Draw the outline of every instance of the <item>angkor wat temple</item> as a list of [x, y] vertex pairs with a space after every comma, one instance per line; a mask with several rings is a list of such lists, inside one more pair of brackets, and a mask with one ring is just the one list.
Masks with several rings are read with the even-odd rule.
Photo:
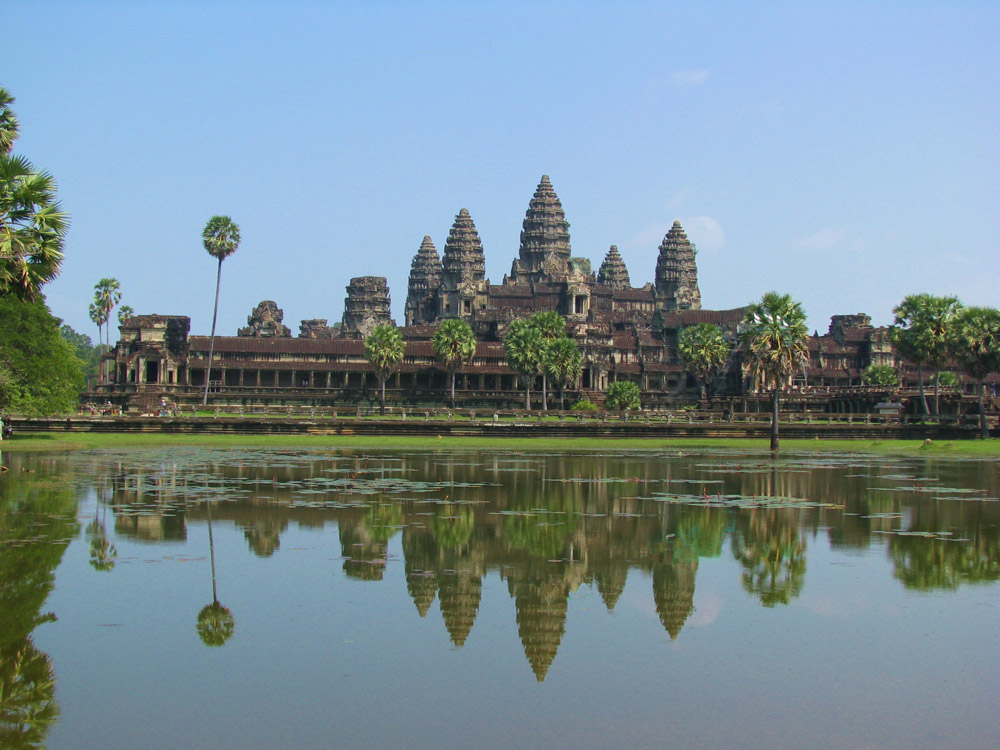
[[[405, 307], [405, 358], [387, 385], [388, 402], [404, 405], [441, 405], [447, 386], [447, 375], [434, 358], [430, 342], [437, 324], [445, 318], [461, 318], [470, 323], [478, 341], [474, 362], [460, 371], [460, 405], [494, 408], [516, 407], [524, 401], [518, 375], [506, 362], [502, 341], [511, 320], [554, 309], [566, 319], [568, 332], [583, 352], [583, 372], [570, 398], [588, 398], [599, 405], [609, 382], [626, 379], [639, 383], [644, 406], [668, 407], [698, 397], [696, 380], [684, 370], [677, 348], [677, 334], [687, 326], [705, 322], [719, 325], [734, 347], [729, 363], [713, 386], [715, 396], [742, 396], [749, 388], [735, 343], [743, 309], [703, 310], [697, 276], [696, 249], [677, 220], [661, 241], [653, 280], [636, 288], [617, 246], [611, 246], [595, 275], [590, 260], [571, 255], [569, 224], [548, 176], [543, 176], [529, 203], [523, 223], [518, 254], [499, 285], [486, 278], [484, 248], [468, 210], [459, 210], [440, 256], [430, 237], [425, 235], [412, 261]], [[376, 395], [376, 378], [364, 354], [364, 336], [377, 324], [392, 323], [386, 278], [370, 276], [350, 279], [342, 320], [330, 326], [326, 319], [302, 320], [297, 338], [282, 321], [283, 314], [274, 301], [261, 301], [235, 336], [216, 336], [209, 397], [214, 405], [239, 406], [300, 404], [316, 406], [366, 403]], [[94, 397], [134, 409], [164, 400], [179, 404], [194, 403], [205, 383], [210, 337], [190, 334], [190, 318], [171, 315], [138, 315], [120, 326], [121, 339], [107, 358]], [[860, 387], [862, 371], [871, 364], [902, 365], [892, 350], [885, 328], [873, 328], [868, 315], [834, 316], [827, 334], [811, 338], [811, 365], [796, 379], [799, 385], [831, 388]]]

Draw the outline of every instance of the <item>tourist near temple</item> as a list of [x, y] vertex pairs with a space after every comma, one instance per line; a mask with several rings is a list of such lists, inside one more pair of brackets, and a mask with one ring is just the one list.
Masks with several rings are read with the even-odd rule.
[[[523, 408], [524, 392], [519, 373], [507, 363], [502, 340], [512, 321], [543, 311], [558, 311], [583, 355], [582, 373], [575, 386], [567, 389], [568, 404], [584, 398], [602, 406], [607, 385], [621, 379], [638, 383], [644, 408], [671, 408], [698, 400], [699, 384], [685, 369], [678, 352], [678, 333], [688, 326], [705, 322], [718, 325], [733, 348], [729, 361], [710, 390], [717, 402], [746, 408], [753, 391], [735, 344], [744, 309], [703, 310], [697, 272], [696, 249], [677, 220], [660, 243], [652, 281], [634, 287], [623, 255], [612, 244], [595, 274], [590, 259], [572, 256], [568, 221], [548, 176], [542, 177], [526, 210], [517, 256], [499, 285], [486, 278], [484, 249], [470, 212], [463, 208], [457, 215], [440, 254], [429, 236], [424, 237], [412, 261], [404, 313], [404, 358], [387, 382], [387, 404], [408, 407], [442, 406], [447, 400], [449, 376], [433, 355], [431, 339], [440, 321], [458, 317], [468, 322], [477, 339], [475, 358], [458, 372], [458, 406], [494, 409]], [[235, 336], [215, 336], [208, 399], [216, 407], [367, 405], [378, 397], [377, 378], [365, 355], [364, 338], [376, 325], [391, 324], [390, 293], [384, 277], [368, 276], [349, 280], [342, 319], [331, 326], [325, 318], [302, 320], [294, 337], [275, 301], [261, 301]], [[92, 400], [142, 412], [164, 402], [186, 407], [202, 402], [210, 345], [209, 336], [190, 334], [190, 318], [177, 315], [137, 315], [120, 325], [121, 340], [106, 356]], [[887, 328], [874, 328], [867, 314], [833, 316], [827, 334], [810, 337], [810, 365], [792, 380], [794, 389], [821, 411], [869, 411], [887, 392], [861, 390], [863, 371], [871, 365], [892, 365], [913, 383], [916, 377], [892, 349]]]

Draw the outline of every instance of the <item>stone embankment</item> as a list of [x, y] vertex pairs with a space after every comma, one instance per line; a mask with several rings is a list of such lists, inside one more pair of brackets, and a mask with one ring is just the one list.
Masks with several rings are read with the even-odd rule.
[[[762, 415], [746, 415], [731, 421], [704, 415], [672, 416], [668, 418], [652, 418], [641, 413], [632, 415], [626, 420], [615, 414], [539, 417], [538, 413], [452, 413], [437, 410], [382, 418], [354, 413], [350, 416], [234, 415], [203, 416], [86, 416], [12, 419], [15, 432], [97, 432], [178, 434], [371, 435], [484, 437], [591, 438], [767, 438], [770, 433], [769, 420]], [[977, 425], [971, 420], [955, 420], [946, 424], [905, 422], [863, 416], [830, 421], [793, 417], [782, 417], [781, 432], [783, 438], [952, 440], [978, 437]]]

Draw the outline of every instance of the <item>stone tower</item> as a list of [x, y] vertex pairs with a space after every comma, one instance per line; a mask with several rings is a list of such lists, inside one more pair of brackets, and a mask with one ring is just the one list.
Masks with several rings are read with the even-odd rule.
[[658, 307], [666, 311], [687, 310], [697, 310], [701, 308], [701, 301], [697, 278], [697, 271], [694, 248], [688, 239], [679, 221], [675, 221], [659, 247], [659, 253], [655, 274], [655, 285]]
[[269, 338], [274, 337], [290, 337], [291, 333], [289, 328], [282, 323], [283, 317], [283, 311], [271, 300], [264, 300], [257, 305], [247, 320], [247, 327], [238, 329], [237, 335], [241, 337]]
[[355, 338], [364, 338], [375, 326], [383, 324], [395, 324], [390, 315], [390, 297], [385, 277], [367, 276], [352, 278], [346, 289], [347, 293], [342, 321], [342, 328], [345, 335]]
[[628, 272], [624, 262], [616, 246], [612, 244], [600, 267], [598, 274], [598, 282], [614, 289], [631, 289], [631, 284]]
[[530, 283], [546, 278], [565, 276], [568, 272], [568, 265], [571, 253], [569, 226], [559, 199], [552, 187], [548, 175], [543, 175], [531, 200], [524, 219], [520, 239], [519, 257], [513, 263], [510, 278], [514, 283]]
[[430, 237], [425, 235], [417, 253], [412, 260], [408, 284], [408, 291], [405, 309], [405, 325], [408, 326], [434, 322], [438, 312], [438, 294], [441, 281], [442, 265], [437, 251]]
[[455, 219], [444, 248], [439, 298], [438, 316], [445, 318], [456, 317], [471, 318], [475, 309], [485, 304], [487, 284], [485, 280], [485, 258], [481, 241], [468, 209], [462, 208]]

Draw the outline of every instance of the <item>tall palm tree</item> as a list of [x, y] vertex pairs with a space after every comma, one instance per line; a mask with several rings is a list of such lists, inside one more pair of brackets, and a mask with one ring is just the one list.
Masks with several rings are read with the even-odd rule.
[[686, 367], [698, 379], [701, 389], [701, 401], [707, 398], [707, 386], [724, 367], [729, 357], [730, 346], [719, 326], [707, 323], [701, 323], [683, 329], [678, 337], [678, 347], [680, 356]]
[[571, 383], [575, 383], [582, 371], [582, 355], [575, 341], [565, 336], [561, 336], [550, 343], [545, 349], [542, 364], [543, 375], [559, 388], [559, 409], [564, 410], [564, 397], [565, 387]]
[[[101, 316], [104, 323], [108, 323], [111, 312], [121, 299], [120, 283], [114, 278], [102, 278], [94, 287], [94, 302], [101, 311]], [[110, 350], [110, 324], [105, 330], [106, 344]]]
[[967, 373], [977, 381], [979, 396], [980, 437], [984, 439], [989, 435], [985, 409], [985, 379], [989, 374], [1000, 371], [1000, 311], [994, 308], [970, 307], [961, 310], [955, 315], [951, 333], [951, 343], [953, 351]]
[[238, 226], [229, 216], [218, 215], [212, 217], [207, 223], [202, 233], [204, 249], [213, 257], [218, 259], [217, 281], [210, 342], [210, 348], [206, 367], [205, 382], [202, 405], [206, 405], [209, 387], [212, 363], [214, 352], [214, 344], [221, 277], [222, 261], [236, 251], [240, 242], [240, 231]]
[[764, 294], [760, 301], [749, 305], [742, 322], [741, 342], [750, 373], [766, 387], [769, 383], [773, 389], [770, 450], [776, 453], [779, 449], [779, 407], [781, 386], [796, 371], [805, 366], [808, 360], [806, 316], [800, 303], [787, 294], [782, 295], [772, 291]]
[[388, 324], [383, 324], [374, 327], [365, 340], [365, 351], [366, 357], [376, 373], [380, 388], [380, 415], [385, 416], [385, 383], [388, 376], [395, 370], [397, 365], [402, 361], [404, 353], [404, 346], [401, 333], [395, 326]]
[[130, 305], [124, 305], [119, 308], [117, 316], [120, 325], [124, 325], [126, 321], [135, 315], [134, 310]]
[[537, 327], [533, 325], [530, 319], [517, 319], [512, 321], [503, 340], [506, 357], [509, 365], [521, 374], [522, 380], [525, 385], [525, 410], [531, 410], [530, 399], [531, 386], [541, 371], [541, 366], [543, 345], [541, 333]]
[[97, 325], [99, 330], [98, 343], [98, 350], [103, 346], [103, 333], [102, 333], [104, 324], [107, 320], [102, 309], [96, 300], [89, 305], [88, 312], [89, 318]]
[[432, 349], [435, 357], [450, 375], [450, 400], [451, 408], [455, 409], [455, 380], [457, 372], [464, 365], [472, 362], [476, 349], [476, 341], [472, 329], [464, 319], [452, 318], [441, 322], [432, 339]]
[[[893, 345], [901, 356], [917, 365], [921, 407], [924, 414], [930, 413], [927, 402], [923, 373], [924, 365], [931, 364], [937, 373], [949, 355], [949, 341], [948, 330], [956, 312], [961, 308], [961, 304], [956, 297], [938, 297], [928, 294], [907, 295], [894, 310], [894, 325], [890, 331]], [[935, 377], [935, 414], [939, 414], [939, 389]]]
[[[542, 342], [542, 359], [544, 359], [545, 351], [556, 339], [565, 335], [565, 321], [559, 313], [553, 310], [537, 312], [529, 319], [532, 325], [538, 329]], [[540, 367], [542, 378], [542, 410], [547, 412], [548, 388], [548, 378], [544, 367]]]

